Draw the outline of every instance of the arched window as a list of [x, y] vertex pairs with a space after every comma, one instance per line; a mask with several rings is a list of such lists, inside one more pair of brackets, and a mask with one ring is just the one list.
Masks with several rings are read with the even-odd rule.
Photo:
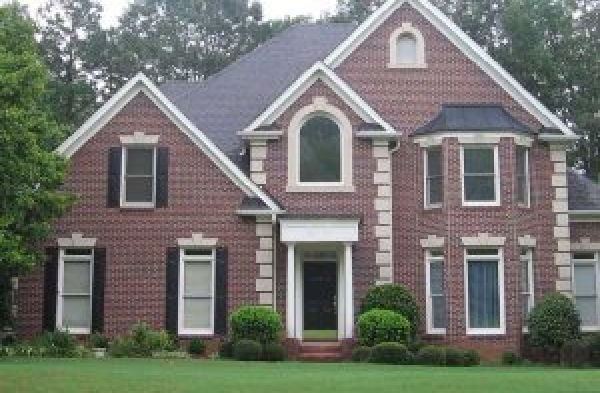
[[299, 179], [301, 183], [342, 183], [341, 131], [337, 123], [328, 117], [322, 115], [318, 115], [311, 118], [304, 123], [301, 128], [299, 137], [300, 143], [300, 166]]
[[409, 33], [406, 33], [399, 36], [396, 43], [397, 46], [396, 51], [396, 64], [416, 64], [418, 61], [418, 45], [417, 40], [413, 34]]
[[390, 38], [390, 49], [389, 68], [426, 68], [425, 57], [425, 43], [424, 38], [420, 31], [411, 25], [411, 23], [403, 23], [402, 26], [393, 32]]

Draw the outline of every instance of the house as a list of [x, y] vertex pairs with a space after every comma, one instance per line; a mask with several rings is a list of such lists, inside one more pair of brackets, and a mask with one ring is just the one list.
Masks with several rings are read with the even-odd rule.
[[41, 270], [18, 281], [18, 332], [28, 337], [46, 329], [65, 328], [81, 336], [99, 330], [112, 337], [123, 333], [140, 320], [167, 329], [183, 339], [198, 336], [217, 339], [227, 333], [227, 315], [241, 305], [271, 306], [283, 315], [289, 347], [314, 337], [353, 342], [356, 312], [368, 287], [399, 282], [414, 291], [422, 310], [424, 341], [478, 349], [487, 357], [520, 348], [528, 310], [545, 294], [556, 290], [574, 297], [587, 330], [599, 330], [600, 188], [566, 168], [566, 150], [577, 136], [427, 0], [389, 0], [362, 24], [300, 24], [289, 29], [203, 83], [169, 83], [158, 87], [142, 75], [136, 76], [57, 150], [72, 161], [65, 187], [79, 197], [76, 206], [58, 222], [47, 247], [48, 259]]

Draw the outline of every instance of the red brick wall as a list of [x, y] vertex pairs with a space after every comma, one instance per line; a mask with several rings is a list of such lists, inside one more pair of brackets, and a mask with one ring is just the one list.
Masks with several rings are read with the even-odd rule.
[[580, 242], [582, 238], [588, 238], [592, 242], [600, 242], [600, 223], [596, 222], [580, 222], [576, 223], [571, 223], [570, 228], [571, 232], [571, 236], [572, 242], [576, 243]]
[[[72, 210], [57, 222], [53, 239], [70, 236], [75, 232], [98, 239], [97, 247], [107, 247], [107, 265], [105, 309], [105, 330], [110, 336], [123, 333], [135, 322], [144, 321], [157, 328], [163, 328], [165, 317], [165, 292], [166, 248], [176, 246], [176, 238], [189, 238], [194, 233], [203, 233], [206, 237], [218, 238], [220, 244], [229, 248], [229, 310], [244, 304], [256, 304], [255, 279], [259, 272], [254, 260], [258, 242], [255, 232], [255, 222], [238, 218], [234, 213], [244, 196], [241, 190], [236, 186], [143, 94], [139, 94], [99, 132], [73, 156], [65, 188], [78, 196], [78, 201]], [[106, 209], [108, 148], [120, 146], [119, 135], [130, 135], [139, 131], [160, 136], [159, 147], [170, 147], [169, 188], [169, 207], [165, 209], [145, 210]], [[18, 328], [21, 334], [28, 335], [39, 333], [42, 328], [43, 273], [37, 272], [20, 280]], [[56, 246], [55, 239], [48, 244]]]

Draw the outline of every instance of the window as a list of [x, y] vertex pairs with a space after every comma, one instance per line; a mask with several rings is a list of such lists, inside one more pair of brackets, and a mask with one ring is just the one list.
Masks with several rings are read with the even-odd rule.
[[534, 304], [534, 290], [533, 249], [522, 249], [520, 257], [521, 268], [520, 285], [520, 290], [522, 310], [522, 316], [523, 326], [526, 327], [527, 320], [530, 312]]
[[89, 249], [61, 249], [59, 253], [59, 273], [56, 324], [57, 328], [67, 330], [71, 333], [76, 334], [91, 334], [93, 257], [93, 250]]
[[516, 174], [517, 202], [522, 205], [526, 206], [530, 206], [530, 191], [529, 168], [529, 164], [528, 149], [524, 147], [518, 146], [516, 153]]
[[215, 250], [193, 249], [180, 249], [179, 306], [179, 334], [184, 335], [211, 335], [214, 331], [214, 308], [215, 266]]
[[444, 195], [443, 184], [443, 172], [442, 149], [441, 147], [436, 147], [425, 150], [425, 206], [429, 208], [434, 207], [439, 207], [443, 202]]
[[466, 290], [467, 334], [479, 335], [490, 334], [505, 334], [504, 287], [503, 265], [501, 251], [497, 249], [468, 249], [466, 253]]
[[498, 152], [497, 147], [480, 147], [465, 147], [461, 148], [462, 154], [463, 194], [463, 205], [468, 206], [500, 206], [498, 158]]
[[427, 251], [426, 260], [426, 277], [427, 297], [426, 301], [427, 317], [427, 334], [445, 334], [446, 330], [446, 322], [447, 318], [446, 313], [445, 283], [444, 270], [444, 255], [442, 251]]
[[587, 330], [597, 330], [600, 324], [599, 317], [598, 280], [598, 253], [573, 253], [573, 283], [575, 300], [576, 306], [580, 314], [582, 321], [582, 329]]
[[342, 174], [341, 139], [340, 128], [336, 122], [325, 116], [320, 115], [312, 118], [305, 122], [300, 131], [300, 171], [299, 178], [301, 183], [340, 183], [342, 180]]
[[122, 206], [141, 207], [154, 207], [156, 198], [156, 149], [153, 147], [123, 147], [123, 163], [124, 161], [122, 196]]
[[396, 54], [396, 64], [416, 64], [418, 60], [418, 56], [417, 53], [418, 49], [418, 45], [417, 40], [414, 35], [409, 33], [406, 33], [397, 38], [396, 46], [397, 44]]

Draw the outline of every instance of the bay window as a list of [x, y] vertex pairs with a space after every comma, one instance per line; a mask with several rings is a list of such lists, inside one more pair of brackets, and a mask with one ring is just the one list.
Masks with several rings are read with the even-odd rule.
[[463, 201], [463, 206], [500, 206], [500, 185], [498, 161], [498, 150], [497, 146], [476, 146], [463, 146], [461, 150], [462, 173]]
[[477, 335], [494, 334], [505, 334], [504, 287], [503, 259], [501, 249], [466, 249], [465, 272], [466, 280], [466, 304], [467, 334]]

